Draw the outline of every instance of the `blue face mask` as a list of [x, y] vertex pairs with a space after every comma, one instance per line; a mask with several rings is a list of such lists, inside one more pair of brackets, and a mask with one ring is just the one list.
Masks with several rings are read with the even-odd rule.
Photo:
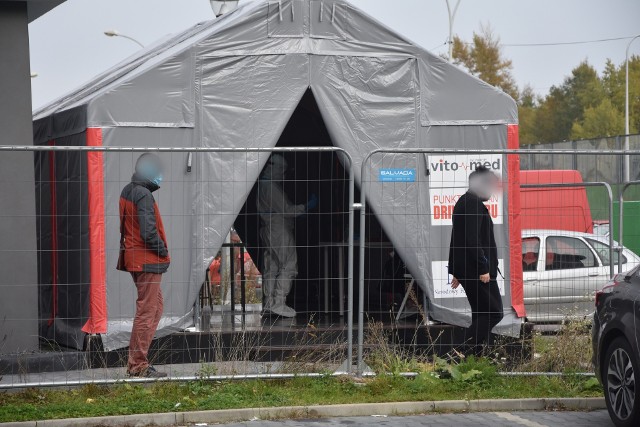
[[160, 187], [163, 180], [163, 176], [162, 174], [158, 174], [156, 177], [150, 181], [159, 187]]
[[139, 169], [139, 173], [141, 177], [149, 182], [154, 184], [159, 187], [163, 181], [163, 177], [162, 173], [158, 169], [158, 168], [153, 165], [149, 164], [142, 164]]

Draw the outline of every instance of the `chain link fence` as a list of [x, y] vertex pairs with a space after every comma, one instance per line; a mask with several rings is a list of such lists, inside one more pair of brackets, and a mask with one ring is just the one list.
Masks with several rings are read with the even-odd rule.
[[[165, 180], [154, 196], [163, 220], [172, 264], [163, 278], [164, 312], [149, 354], [150, 361], [174, 380], [272, 377], [411, 370], [436, 358], [457, 359], [469, 349], [471, 310], [464, 287], [453, 289], [448, 269], [453, 209], [459, 198], [467, 192], [469, 172], [482, 165], [501, 178], [501, 187], [484, 203], [494, 224], [499, 272], [495, 280], [505, 314], [495, 331], [500, 334], [487, 356], [496, 359], [504, 371], [589, 371], [588, 315], [592, 314], [594, 295], [614, 274], [640, 264], [628, 204], [638, 187], [630, 182], [624, 198], [624, 249], [617, 244], [621, 176], [610, 168], [622, 164], [620, 150], [559, 150], [546, 146], [541, 150], [378, 150], [355, 162], [343, 151], [332, 147], [256, 149], [132, 148], [102, 147], [2, 147], [1, 156], [17, 156], [33, 150], [36, 182], [10, 182], [17, 190], [35, 185], [37, 247], [1, 248], [3, 254], [19, 250], [33, 261], [39, 280], [27, 286], [30, 297], [23, 302], [35, 316], [9, 333], [38, 334], [39, 350], [19, 353], [0, 346], [0, 388], [128, 381], [126, 370], [129, 342], [137, 294], [130, 274], [115, 270], [120, 250], [120, 192], [130, 181], [137, 158], [144, 152], [156, 152], [166, 166]], [[269, 315], [264, 299], [277, 290], [295, 317]], [[286, 161], [285, 175], [279, 179], [265, 172], [276, 153]], [[274, 249], [290, 262], [271, 271]], [[292, 237], [291, 241], [269, 239], [274, 227]], [[18, 285], [0, 279], [3, 294], [15, 291]], [[640, 151], [633, 151], [631, 165], [640, 157]], [[276, 203], [261, 205], [260, 196]], [[544, 335], [549, 328], [559, 335]], [[289, 278], [290, 286], [277, 280]]]
[[[627, 139], [630, 150], [637, 152], [640, 148], [640, 134], [635, 134], [574, 141], [570, 141], [547, 144], [526, 145], [522, 147], [523, 151], [532, 150], [553, 150], [547, 154], [521, 154], [521, 169], [526, 170], [577, 170], [584, 182], [605, 182], [611, 186], [614, 194], [614, 220], [610, 225], [607, 216], [606, 197], [602, 192], [595, 189], [588, 189], [587, 193], [592, 215], [595, 222], [595, 234], [606, 235], [610, 229], [618, 239], [619, 235], [619, 199], [624, 181], [624, 156], [597, 156], [594, 160], [588, 157], [570, 153], [557, 155], [556, 151], [573, 150], [592, 151], [596, 153], [612, 150], [624, 150]], [[636, 186], [628, 186], [624, 193], [626, 215], [624, 239], [636, 253], [640, 253], [640, 221], [640, 189]], [[629, 181], [640, 181], [640, 156], [632, 153], [629, 157]]]

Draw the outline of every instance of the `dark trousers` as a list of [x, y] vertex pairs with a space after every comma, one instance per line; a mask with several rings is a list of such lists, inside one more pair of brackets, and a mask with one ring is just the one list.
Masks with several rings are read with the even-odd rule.
[[492, 280], [488, 283], [483, 283], [479, 280], [466, 280], [460, 282], [465, 291], [472, 310], [472, 323], [467, 332], [467, 336], [465, 342], [470, 350], [470, 353], [479, 356], [483, 355], [484, 349], [488, 346], [493, 345], [493, 335], [490, 331], [503, 319], [503, 309], [502, 300], [497, 282], [498, 281]]

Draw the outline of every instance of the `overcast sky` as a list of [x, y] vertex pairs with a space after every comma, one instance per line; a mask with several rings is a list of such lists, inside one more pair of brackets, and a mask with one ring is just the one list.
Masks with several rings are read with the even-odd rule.
[[[67, 0], [64, 4], [30, 24], [31, 59], [32, 71], [39, 75], [32, 80], [34, 108], [60, 96], [138, 50], [137, 44], [122, 38], [108, 38], [102, 33], [107, 29], [115, 29], [148, 44], [168, 34], [180, 31], [196, 23], [214, 18], [208, 0]], [[482, 24], [489, 24], [503, 44], [551, 43], [581, 41], [640, 35], [640, 0], [461, 0], [453, 32], [468, 41]], [[618, 64], [623, 62], [628, 39], [610, 42], [554, 46], [526, 47], [504, 46], [504, 54], [513, 61], [513, 73], [519, 86], [529, 84], [540, 94], [546, 93], [550, 86], [559, 84], [581, 60], [588, 59], [598, 70], [602, 70], [608, 57]], [[448, 20], [445, 0], [351, 0], [353, 4], [425, 48], [439, 54], [446, 51], [444, 44], [448, 35]], [[640, 40], [636, 40], [630, 52], [640, 55]]]

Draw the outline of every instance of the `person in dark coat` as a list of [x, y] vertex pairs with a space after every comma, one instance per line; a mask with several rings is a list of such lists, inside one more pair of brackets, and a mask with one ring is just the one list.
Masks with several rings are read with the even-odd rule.
[[159, 156], [147, 152], [138, 158], [131, 182], [125, 186], [121, 193], [120, 204], [121, 250], [117, 269], [130, 272], [137, 290], [136, 311], [130, 341], [127, 372], [131, 376], [157, 378], [167, 376], [150, 365], [147, 357], [150, 346], [163, 312], [163, 297], [161, 287], [162, 274], [166, 272], [170, 263], [167, 241], [163, 224], [157, 204], [152, 194], [159, 189], [163, 178], [163, 169]]
[[503, 305], [497, 281], [498, 269], [498, 256], [492, 219], [484, 203], [488, 201], [497, 188], [499, 179], [493, 172], [484, 166], [480, 166], [469, 176], [469, 190], [459, 198], [454, 208], [452, 219], [453, 225], [448, 263], [449, 274], [453, 275], [452, 288], [463, 287], [472, 311], [472, 323], [468, 331], [467, 345], [471, 346], [471, 353], [477, 356], [483, 355], [486, 347], [493, 344], [492, 329], [503, 319]]

